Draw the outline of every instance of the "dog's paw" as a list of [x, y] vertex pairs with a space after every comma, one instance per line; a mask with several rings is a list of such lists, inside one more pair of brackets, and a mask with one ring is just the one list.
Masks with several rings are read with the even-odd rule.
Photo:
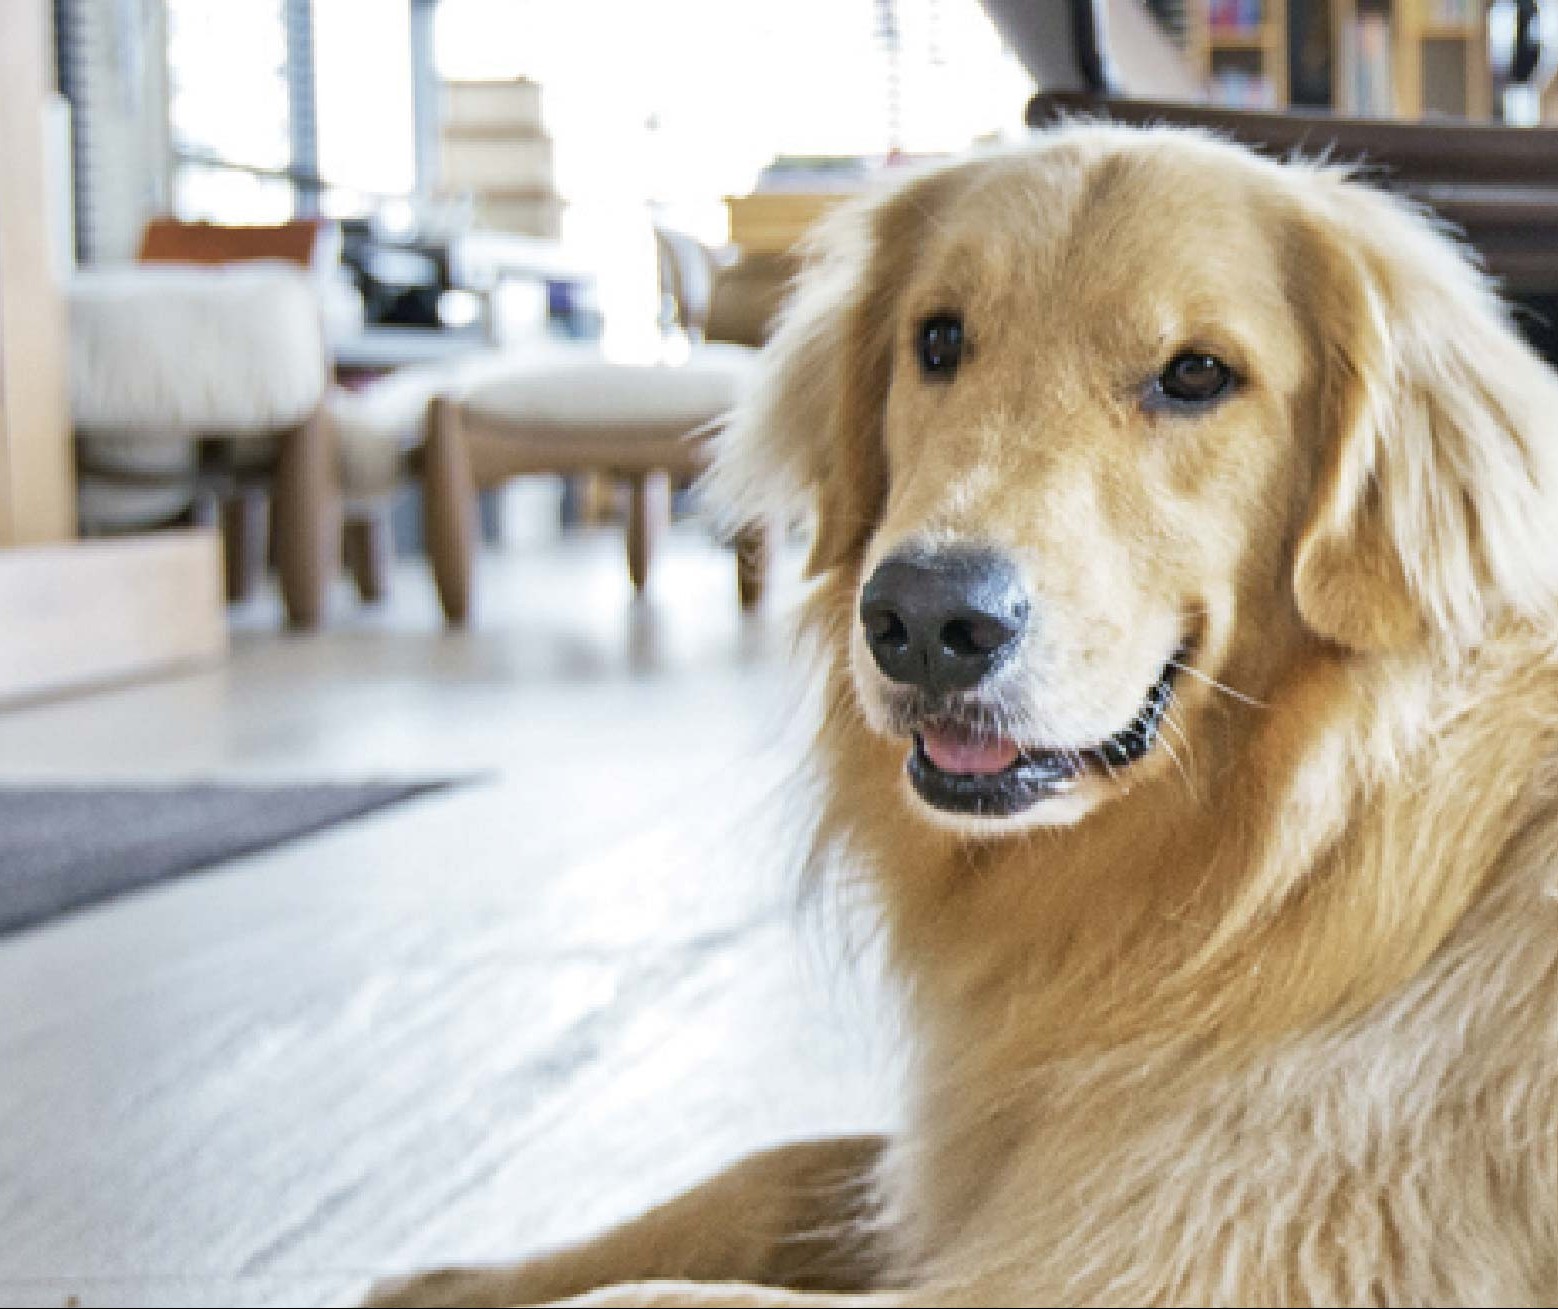
[[895, 1295], [865, 1294], [858, 1295], [799, 1292], [744, 1283], [694, 1283], [674, 1281], [653, 1281], [605, 1287], [567, 1300], [553, 1302], [543, 1309], [902, 1309], [902, 1303]]
[[516, 1297], [522, 1293], [516, 1283], [512, 1269], [449, 1268], [426, 1273], [388, 1279], [375, 1283], [362, 1303], [364, 1309], [496, 1309], [521, 1303]]

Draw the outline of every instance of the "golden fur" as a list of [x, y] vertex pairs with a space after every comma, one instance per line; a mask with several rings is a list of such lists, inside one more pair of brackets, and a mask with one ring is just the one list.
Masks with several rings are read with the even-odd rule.
[[[585, 1295], [578, 1304], [916, 1305], [1537, 1305], [1558, 1300], [1558, 385], [1458, 248], [1410, 208], [1327, 166], [1274, 164], [1194, 133], [1074, 124], [1022, 146], [913, 176], [830, 220], [769, 355], [763, 383], [727, 435], [712, 484], [741, 520], [804, 509], [816, 524], [806, 624], [818, 639], [829, 694], [817, 748], [825, 798], [815, 848], [871, 886], [915, 1041], [909, 1126], [896, 1141], [812, 1145], [761, 1157], [596, 1244], [502, 1273], [447, 1275], [382, 1303], [490, 1303], [561, 1296], [636, 1277], [683, 1278]], [[895, 546], [924, 541], [993, 544], [1020, 561], [1045, 633], [1024, 661], [1011, 729], [1081, 745], [1127, 722], [1178, 637], [1192, 643], [1161, 744], [1119, 775], [1097, 774], [1034, 818], [947, 818], [909, 789], [888, 689], [863, 654], [856, 613], [861, 582]], [[1218, 352], [1242, 378], [1238, 394], [1202, 413], [1151, 412], [1139, 388], [1185, 345]], [[912, 324], [951, 305], [966, 317], [970, 353], [953, 384], [928, 387], [912, 365]]]

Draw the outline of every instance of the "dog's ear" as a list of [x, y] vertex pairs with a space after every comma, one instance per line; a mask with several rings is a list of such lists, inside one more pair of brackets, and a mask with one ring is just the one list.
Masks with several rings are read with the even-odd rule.
[[1295, 294], [1311, 308], [1311, 337], [1320, 343], [1318, 410], [1322, 432], [1313, 496], [1294, 551], [1293, 580], [1298, 610], [1314, 631], [1360, 652], [1404, 649], [1433, 638], [1468, 646], [1499, 611], [1551, 612], [1558, 573], [1558, 490], [1551, 433], [1558, 433], [1558, 384], [1546, 366], [1519, 338], [1486, 281], [1458, 246], [1408, 205], [1329, 171], [1315, 172], [1303, 238], [1293, 245]]
[[807, 261], [773, 336], [763, 351], [755, 382], [719, 436], [714, 464], [705, 483], [711, 502], [730, 524], [810, 517], [814, 534], [806, 573], [815, 577], [858, 558], [881, 514], [888, 483], [882, 421], [892, 372], [897, 297], [940, 180], [931, 174], [868, 200], [848, 202], [822, 220], [809, 243]]

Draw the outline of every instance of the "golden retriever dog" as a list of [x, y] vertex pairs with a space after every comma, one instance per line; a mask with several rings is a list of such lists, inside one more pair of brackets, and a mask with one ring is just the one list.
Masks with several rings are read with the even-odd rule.
[[1073, 123], [1025, 144], [909, 177], [827, 221], [751, 400], [727, 433], [711, 485], [747, 518], [806, 507], [815, 522], [805, 623], [817, 639], [828, 693], [816, 749], [824, 795], [815, 848], [870, 886], [913, 1045], [911, 1102], [899, 1137], [804, 1143], [759, 1156], [597, 1241], [506, 1270], [447, 1272], [384, 1293], [378, 1303], [738, 1306], [1555, 1305], [1558, 1295], [1558, 385], [1463, 252], [1412, 208], [1327, 165], [1274, 163], [1196, 133]]

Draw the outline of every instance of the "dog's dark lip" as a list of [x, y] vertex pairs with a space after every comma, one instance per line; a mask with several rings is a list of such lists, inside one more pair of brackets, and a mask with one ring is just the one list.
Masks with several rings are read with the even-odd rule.
[[1164, 666], [1157, 680], [1144, 696], [1140, 710], [1130, 724], [1096, 746], [1084, 749], [1022, 748], [1013, 764], [998, 772], [986, 774], [953, 773], [940, 768], [927, 753], [923, 731], [971, 731], [967, 724], [945, 716], [916, 729], [907, 765], [908, 778], [919, 796], [934, 807], [950, 813], [992, 817], [1010, 817], [1070, 791], [1081, 776], [1094, 770], [1113, 777], [1150, 753], [1172, 700], [1175, 681], [1190, 652], [1182, 645]]
[[994, 817], [1014, 816], [1044, 799], [1055, 797], [1067, 791], [1082, 769], [1079, 757], [1070, 752], [1048, 751], [1024, 752], [1013, 764], [998, 773], [986, 775], [959, 774], [942, 770], [927, 756], [923, 736], [916, 731], [907, 766], [909, 780], [919, 796], [935, 808], [952, 813]]

